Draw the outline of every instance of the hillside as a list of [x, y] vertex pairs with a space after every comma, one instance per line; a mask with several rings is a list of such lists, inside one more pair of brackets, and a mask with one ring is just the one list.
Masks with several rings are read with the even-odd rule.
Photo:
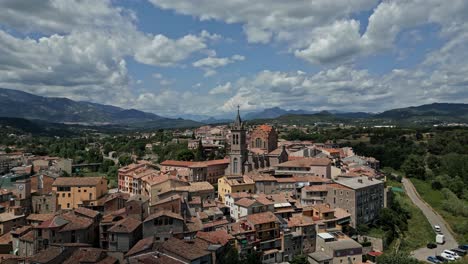
[[400, 122], [425, 123], [449, 123], [453, 122], [468, 123], [468, 104], [437, 103], [418, 106], [402, 108], [389, 110], [381, 113], [374, 116], [375, 118], [384, 119], [388, 119]]
[[145, 127], [144, 123], [148, 123], [150, 127], [155, 128], [183, 127], [194, 126], [200, 124], [190, 120], [167, 118], [133, 109], [124, 109], [114, 106], [85, 102], [74, 101], [66, 98], [44, 97], [16, 90], [0, 88], [0, 117], [22, 118], [32, 120], [41, 120], [54, 123], [83, 124], [88, 125], [118, 125], [131, 126], [136, 123], [138, 127]]

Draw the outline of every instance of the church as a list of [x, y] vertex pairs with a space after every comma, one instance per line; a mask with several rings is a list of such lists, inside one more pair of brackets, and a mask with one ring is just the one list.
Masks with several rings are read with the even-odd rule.
[[230, 163], [226, 171], [226, 176], [241, 176], [252, 171], [266, 170], [277, 164], [284, 162], [288, 160], [288, 155], [284, 147], [280, 148], [277, 147], [277, 135], [276, 130], [272, 127], [267, 125], [263, 125], [256, 127], [251, 134], [250, 148], [247, 143], [247, 132], [245, 125], [240, 116], [240, 111], [238, 106], [237, 115], [231, 127], [230, 148], [229, 157]]

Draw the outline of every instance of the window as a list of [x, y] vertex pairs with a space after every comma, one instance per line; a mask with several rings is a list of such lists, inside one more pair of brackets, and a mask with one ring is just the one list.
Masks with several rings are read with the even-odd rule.
[[71, 197], [71, 193], [68, 193], [68, 197]]
[[67, 203], [67, 208], [70, 208], [70, 203]]
[[238, 173], [238, 159], [236, 158], [234, 158], [233, 163], [233, 173], [236, 174]]
[[62, 193], [62, 197], [65, 197], [65, 193]]

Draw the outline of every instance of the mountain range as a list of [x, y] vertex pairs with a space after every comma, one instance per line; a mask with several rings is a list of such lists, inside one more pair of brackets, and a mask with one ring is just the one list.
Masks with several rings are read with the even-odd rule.
[[126, 125], [140, 127], [144, 126], [157, 128], [197, 126], [201, 124], [191, 120], [177, 119], [162, 117], [158, 115], [133, 109], [125, 109], [118, 107], [87, 102], [75, 101], [65, 98], [47, 97], [39, 96], [16, 90], [0, 88], [0, 117], [6, 117], [21, 118], [48, 121], [46, 122], [91, 125]]
[[[192, 114], [184, 117], [189, 119], [164, 117], [134, 109], [124, 109], [119, 107], [88, 102], [74, 101], [66, 98], [44, 97], [16, 90], [0, 88], [0, 117], [7, 118], [20, 118], [30, 120], [41, 121], [43, 126], [48, 123], [52, 124], [68, 124], [98, 127], [106, 127], [112, 129], [149, 129], [195, 127], [205, 124], [228, 123], [232, 120], [228, 115], [213, 117]], [[289, 124], [302, 124], [322, 122], [361, 123], [379, 123], [418, 124], [435, 124], [452, 122], [468, 123], [468, 104], [435, 103], [424, 105], [389, 110], [378, 114], [362, 112], [343, 112], [336, 110], [325, 111], [287, 110], [277, 107], [265, 109], [261, 111], [244, 114], [243, 119], [253, 123], [266, 122]], [[60, 128], [60, 126], [52, 125], [51, 126]], [[6, 121], [11, 123], [14, 119]]]

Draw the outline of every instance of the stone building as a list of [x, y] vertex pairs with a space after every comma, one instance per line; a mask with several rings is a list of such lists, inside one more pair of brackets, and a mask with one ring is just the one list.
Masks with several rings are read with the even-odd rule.
[[276, 131], [272, 126], [266, 125], [260, 125], [253, 130], [250, 135], [250, 141], [249, 146], [252, 150], [254, 148], [262, 150], [268, 153], [272, 152], [273, 150], [277, 149], [278, 145], [278, 136]]

